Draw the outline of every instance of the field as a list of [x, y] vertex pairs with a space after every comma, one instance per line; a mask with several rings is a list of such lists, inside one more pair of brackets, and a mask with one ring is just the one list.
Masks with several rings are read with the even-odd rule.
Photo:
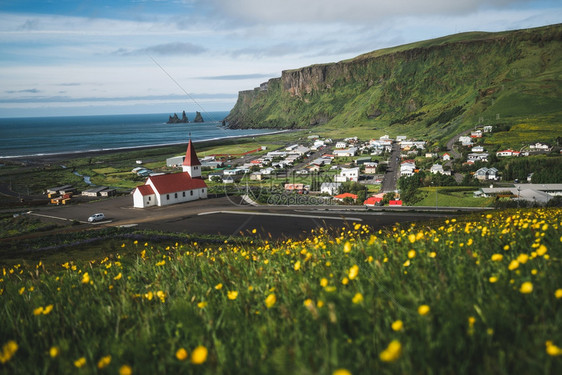
[[112, 373], [129, 374], [180, 373], [209, 374], [297, 374], [452, 373], [553, 374], [562, 372], [562, 282], [560, 209], [501, 211], [391, 228], [375, 232], [359, 224], [341, 228], [341, 233], [312, 232], [308, 240], [276, 242], [261, 241], [251, 230], [245, 237], [217, 243], [189, 240], [160, 242], [149, 236], [126, 239], [111, 252], [112, 241], [95, 245], [100, 255], [86, 262], [69, 254], [68, 260], [48, 261], [27, 260], [3, 265], [0, 283], [1, 322], [0, 327], [0, 374], [64, 373]]

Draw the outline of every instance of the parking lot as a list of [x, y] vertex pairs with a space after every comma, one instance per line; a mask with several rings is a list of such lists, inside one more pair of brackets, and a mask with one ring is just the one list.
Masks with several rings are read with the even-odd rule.
[[[140, 229], [149, 229], [170, 232], [213, 234], [236, 236], [251, 232], [254, 228], [263, 237], [280, 238], [304, 236], [312, 230], [320, 228], [329, 229], [339, 228], [354, 223], [366, 224], [376, 229], [394, 224], [443, 216], [443, 214], [430, 214], [426, 213], [367, 211], [360, 207], [320, 206], [259, 206], [239, 205], [235, 200], [228, 197], [214, 198], [163, 207], [153, 207], [145, 209], [133, 208], [131, 195], [65, 206], [51, 206], [34, 210], [31, 214], [46, 221], [78, 226], [77, 222], [86, 229], [90, 226], [134, 226]], [[106, 220], [95, 223], [87, 223], [88, 217], [95, 213], [104, 213]]]

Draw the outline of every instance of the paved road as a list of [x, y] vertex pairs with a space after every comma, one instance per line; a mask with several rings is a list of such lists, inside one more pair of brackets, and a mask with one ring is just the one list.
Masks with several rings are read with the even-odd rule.
[[[127, 196], [76, 205], [47, 207], [32, 211], [32, 214], [46, 221], [69, 225], [74, 221], [78, 221], [82, 224], [72, 226], [73, 230], [81, 227], [85, 229], [97, 226], [124, 226], [133, 225], [141, 229], [152, 229], [173, 232], [231, 235], [249, 234], [255, 228], [261, 237], [283, 238], [288, 237], [293, 238], [308, 235], [312, 229], [324, 228], [332, 229], [357, 223], [366, 224], [376, 229], [398, 223], [455, 215], [457, 213], [427, 213], [368, 211], [361, 207], [331, 206], [263, 206], [255, 207], [237, 204], [236, 200], [227, 197], [202, 200], [164, 207], [154, 207], [146, 209], [136, 209], [132, 207], [132, 197]], [[103, 212], [109, 221], [93, 224], [86, 224], [88, 216], [97, 212]]]
[[397, 142], [392, 145], [392, 150], [389, 161], [388, 168], [384, 176], [382, 184], [381, 191], [385, 193], [394, 192], [397, 188], [397, 182], [399, 174], [400, 166], [400, 146]]

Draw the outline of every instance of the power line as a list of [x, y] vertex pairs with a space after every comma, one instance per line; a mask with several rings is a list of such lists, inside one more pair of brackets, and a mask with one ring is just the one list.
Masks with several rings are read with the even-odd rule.
[[175, 83], [178, 88], [184, 92], [186, 96], [190, 98], [205, 115], [206, 117], [210, 118], [211, 121], [217, 122], [219, 122], [205, 110], [176, 80], [168, 73], [164, 67], [160, 64], [150, 55], [147, 56]]

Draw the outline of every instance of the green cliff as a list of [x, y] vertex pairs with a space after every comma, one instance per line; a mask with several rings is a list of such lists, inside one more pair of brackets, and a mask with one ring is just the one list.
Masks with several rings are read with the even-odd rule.
[[542, 121], [562, 123], [562, 23], [539, 28], [496, 33], [475, 32], [459, 34], [372, 52], [341, 62], [315, 65], [293, 70], [283, 71], [281, 78], [274, 78], [252, 90], [240, 92], [237, 102], [226, 119], [226, 123], [233, 128], [263, 127], [274, 128], [308, 128], [320, 125], [334, 129], [344, 127], [365, 127], [386, 130], [390, 127], [397, 131], [439, 139], [456, 131], [473, 127], [478, 123], [516, 123], [531, 116], [540, 116]]

